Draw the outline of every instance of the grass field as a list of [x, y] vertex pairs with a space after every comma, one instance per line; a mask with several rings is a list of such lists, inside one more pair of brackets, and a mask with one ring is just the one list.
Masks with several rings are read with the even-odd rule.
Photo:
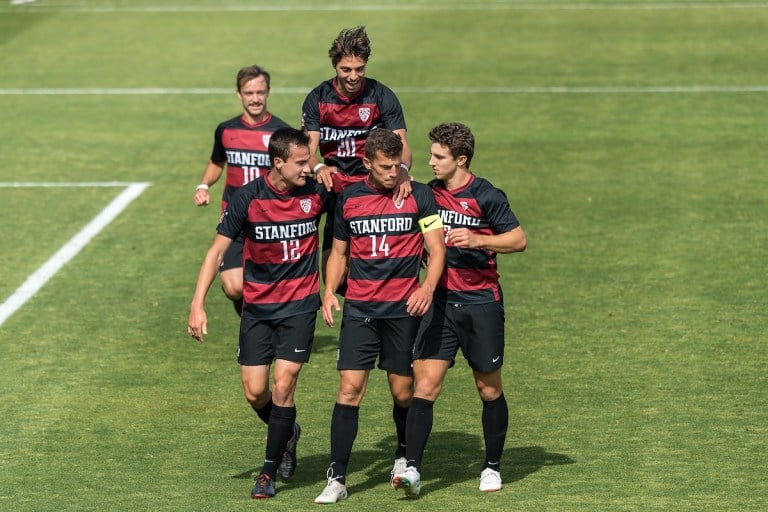
[[768, 252], [768, 2], [539, 2], [438, 0], [360, 2], [164, 0], [41, 0], [25, 6], [0, 5], [0, 183], [0, 305], [126, 187], [10, 187], [9, 182], [147, 182], [152, 183], [0, 326], [0, 511], [161, 510], [165, 511], [316, 510], [312, 500], [323, 489], [335, 388], [335, 331], [319, 324], [315, 350], [300, 379], [296, 405], [303, 428], [296, 482], [278, 486], [278, 497], [263, 503], [249, 499], [250, 474], [262, 465], [265, 430], [243, 400], [235, 358], [237, 320], [224, 296], [214, 287], [208, 301], [210, 335], [203, 346], [191, 341], [185, 329], [196, 273], [216, 227], [217, 209], [194, 209], [191, 197], [210, 153], [214, 126], [240, 110], [232, 86], [238, 67], [259, 62], [274, 75], [270, 111], [297, 125], [304, 94], [332, 74], [326, 50], [340, 28], [365, 23], [374, 44], [368, 73], [396, 89], [405, 109], [417, 178], [428, 180], [426, 131], [438, 122], [458, 120], [472, 126], [478, 141], [473, 169], [505, 190], [530, 239], [526, 253], [500, 257], [507, 312], [506, 394], [512, 418], [502, 468], [504, 491], [486, 496], [476, 490], [482, 455], [480, 408], [469, 370], [461, 360], [449, 374], [424, 462], [423, 496], [408, 502], [387, 486], [394, 438], [388, 394], [382, 372], [376, 372], [364, 402], [349, 478], [350, 498], [336, 506], [342, 510], [699, 511], [763, 511], [768, 505], [768, 378], [766, 256]]

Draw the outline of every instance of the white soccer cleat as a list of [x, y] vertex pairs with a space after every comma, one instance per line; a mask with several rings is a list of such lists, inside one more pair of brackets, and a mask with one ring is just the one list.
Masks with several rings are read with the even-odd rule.
[[421, 487], [419, 471], [412, 467], [407, 467], [404, 472], [393, 476], [392, 481], [392, 486], [396, 489], [403, 489], [405, 492], [405, 496], [409, 498], [415, 498], [419, 496]]
[[394, 487], [394, 483], [393, 483], [395, 475], [401, 474], [405, 472], [407, 465], [407, 458], [403, 457], [395, 459], [393, 468], [391, 472], [390, 484]]
[[320, 495], [315, 498], [314, 502], [317, 504], [332, 504], [342, 499], [346, 499], [348, 495], [346, 488], [346, 486], [338, 481], [339, 476], [333, 477], [332, 474], [332, 468], [329, 468], [327, 472], [328, 483]]
[[490, 468], [486, 468], [481, 472], [479, 489], [484, 492], [493, 492], [501, 490], [503, 486], [500, 473]]

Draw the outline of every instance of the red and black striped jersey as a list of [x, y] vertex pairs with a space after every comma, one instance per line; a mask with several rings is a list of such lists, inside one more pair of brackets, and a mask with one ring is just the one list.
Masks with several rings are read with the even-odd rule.
[[[441, 180], [432, 180], [429, 184], [433, 190], [446, 235], [451, 228], [463, 227], [484, 235], [494, 235], [511, 231], [521, 225], [510, 207], [506, 194], [486, 180], [473, 175], [468, 183], [461, 188], [448, 191]], [[444, 299], [450, 302], [466, 304], [480, 304], [502, 300], [495, 252], [485, 249], [470, 249], [460, 248], [449, 243], [446, 236], [446, 269], [442, 276], [435, 294], [436, 298]]]
[[366, 78], [359, 92], [352, 97], [346, 97], [338, 90], [335, 78], [321, 83], [308, 94], [303, 104], [301, 126], [306, 131], [315, 131], [320, 133], [319, 149], [327, 165], [337, 167], [343, 174], [368, 174], [362, 162], [365, 141], [369, 132], [379, 127], [391, 130], [406, 129], [405, 119], [400, 102], [392, 90], [374, 79]]
[[344, 315], [371, 318], [397, 318], [409, 316], [406, 310], [407, 299], [419, 286], [420, 263], [424, 249], [424, 240], [418, 221], [438, 213], [432, 190], [424, 184], [413, 182], [411, 195], [405, 200], [395, 203], [392, 192], [375, 189], [367, 179], [347, 187], [338, 198], [335, 212], [334, 238], [349, 242], [349, 269], [344, 307]]
[[215, 131], [213, 147], [210, 160], [218, 164], [226, 163], [226, 177], [222, 195], [222, 212], [224, 211], [234, 191], [262, 175], [268, 174], [271, 166], [268, 151], [268, 143], [273, 132], [282, 127], [290, 126], [275, 115], [269, 114], [263, 122], [251, 124], [245, 120], [243, 115], [230, 119], [219, 124]]
[[324, 186], [311, 179], [303, 186], [290, 191], [281, 192], [274, 188], [264, 175], [245, 185], [235, 192], [217, 228], [218, 233], [234, 240], [243, 232], [244, 238], [243, 254], [244, 274], [243, 294], [244, 298], [244, 311], [263, 319], [281, 318], [314, 311], [320, 307], [318, 262], [318, 226], [321, 214], [327, 209], [329, 195]]

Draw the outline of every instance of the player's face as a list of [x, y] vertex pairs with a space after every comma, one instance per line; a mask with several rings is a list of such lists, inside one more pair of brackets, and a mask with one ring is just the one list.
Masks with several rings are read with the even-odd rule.
[[363, 162], [365, 166], [369, 171], [370, 180], [374, 186], [380, 189], [385, 189], [390, 190], [394, 189], [397, 179], [399, 167], [402, 160], [400, 156], [393, 158], [385, 156], [381, 152], [377, 152], [373, 160], [369, 160], [363, 157]]
[[244, 112], [250, 117], [253, 122], [259, 122], [267, 113], [267, 99], [269, 95], [269, 91], [265, 77], [260, 76], [245, 83], [237, 93], [242, 103]]
[[432, 169], [436, 179], [445, 180], [452, 178], [455, 174], [458, 168], [458, 162], [452, 155], [449, 148], [438, 143], [432, 143], [430, 150], [430, 155], [429, 164]]
[[285, 162], [276, 158], [275, 167], [279, 177], [279, 181], [284, 186], [276, 185], [279, 189], [288, 190], [305, 185], [307, 178], [312, 172], [309, 164], [310, 160], [310, 151], [308, 146], [293, 146], [289, 157]]
[[353, 95], [360, 91], [365, 73], [366, 63], [362, 58], [351, 56], [345, 56], [335, 65], [337, 87], [347, 96]]

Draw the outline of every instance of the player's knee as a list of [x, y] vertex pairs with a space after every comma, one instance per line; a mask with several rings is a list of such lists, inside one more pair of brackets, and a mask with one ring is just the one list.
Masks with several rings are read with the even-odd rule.
[[269, 388], [256, 384], [246, 383], [244, 386], [244, 394], [247, 401], [253, 406], [260, 407], [266, 404], [270, 400], [271, 396]]
[[417, 382], [414, 395], [420, 398], [423, 398], [427, 400], [434, 401], [438, 398], [442, 389], [442, 381], [422, 380]]
[[349, 405], [360, 405], [364, 391], [364, 387], [353, 383], [348, 383], [342, 382], [340, 385], [337, 400], [339, 403]]

